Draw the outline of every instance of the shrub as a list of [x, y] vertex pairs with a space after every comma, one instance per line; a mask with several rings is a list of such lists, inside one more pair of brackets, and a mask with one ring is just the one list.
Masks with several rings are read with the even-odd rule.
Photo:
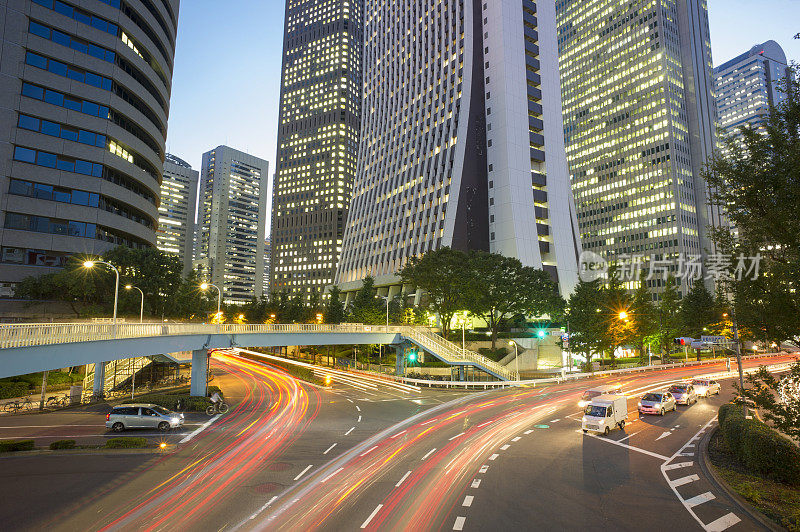
[[[150, 403], [158, 405], [171, 410], [202, 412], [211, 404], [210, 399], [206, 397], [192, 397], [185, 389], [175, 391], [170, 393], [143, 395], [132, 400], [128, 399], [122, 404], [143, 403]], [[224, 397], [222, 392], [217, 386], [208, 386], [208, 392], [211, 396], [215, 391]]]
[[105, 448], [143, 448], [147, 446], [147, 440], [142, 437], [119, 437], [117, 438], [112, 438], [106, 441]]
[[50, 443], [49, 446], [50, 450], [70, 449], [74, 449], [76, 446], [76, 440], [58, 440]]
[[724, 440], [735, 456], [746, 466], [755, 472], [783, 483], [800, 485], [800, 449], [787, 439], [765, 424], [755, 419], [745, 419], [742, 406], [730, 404], [721, 406], [719, 413], [720, 427]]
[[31, 386], [26, 382], [18, 381], [14, 382], [8, 381], [0, 381], [0, 399], [9, 399], [27, 396], [31, 389]]
[[29, 451], [34, 449], [34, 440], [9, 440], [5, 441], [0, 441], [0, 452], [8, 452], [25, 451]]

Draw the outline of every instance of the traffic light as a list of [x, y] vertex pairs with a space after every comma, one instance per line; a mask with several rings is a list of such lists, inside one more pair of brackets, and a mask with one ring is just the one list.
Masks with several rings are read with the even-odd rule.
[[544, 330], [539, 330], [537, 333], [538, 338], [540, 338], [541, 339], [545, 337], [546, 333]]
[[682, 346], [686, 346], [691, 345], [694, 341], [694, 339], [689, 337], [679, 337], [673, 339], [674, 344]]
[[413, 350], [408, 353], [408, 361], [411, 363], [415, 363], [417, 358], [417, 354], [416, 351]]

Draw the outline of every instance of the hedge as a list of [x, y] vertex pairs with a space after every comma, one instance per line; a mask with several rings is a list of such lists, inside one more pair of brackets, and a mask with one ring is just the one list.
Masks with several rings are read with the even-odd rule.
[[120, 437], [116, 438], [112, 438], [106, 441], [105, 448], [143, 448], [147, 446], [147, 442], [146, 438], [140, 437]]
[[73, 449], [76, 447], [76, 441], [67, 439], [68, 440], [59, 440], [51, 442], [49, 445], [50, 450]]
[[[169, 393], [144, 395], [133, 400], [129, 399], [123, 402], [123, 404], [132, 404], [149, 403], [158, 405], [171, 410], [204, 412], [211, 403], [210, 399], [206, 397], [196, 397], [190, 396], [186, 390], [179, 390]], [[208, 386], [208, 393], [211, 395], [216, 392], [223, 396], [222, 390], [215, 386]], [[181, 404], [179, 409], [178, 405], [179, 400]]]
[[725, 442], [737, 458], [746, 466], [752, 470], [772, 479], [788, 484], [800, 485], [800, 449], [789, 440], [765, 424], [755, 419], [746, 419], [741, 405], [728, 404], [721, 407], [719, 413], [720, 426]]
[[31, 386], [26, 382], [19, 381], [15, 382], [3, 381], [5, 382], [0, 382], [0, 399], [12, 399], [27, 396], [32, 390]]
[[0, 452], [8, 452], [25, 451], [29, 451], [34, 449], [34, 440], [9, 440], [5, 441], [0, 441]]

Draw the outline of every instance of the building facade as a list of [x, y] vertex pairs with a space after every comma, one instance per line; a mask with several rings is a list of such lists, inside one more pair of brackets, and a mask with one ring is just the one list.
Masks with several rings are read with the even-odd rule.
[[264, 160], [226, 146], [220, 146], [203, 154], [202, 160], [198, 222], [196, 230], [197, 252], [193, 265], [201, 267], [203, 277], [221, 289], [225, 303], [241, 304], [263, 295], [264, 258], [264, 240], [267, 212], [268, 162]]
[[770, 40], [764, 43], [756, 45], [746, 52], [714, 68], [714, 80], [720, 128], [733, 135], [741, 126], [750, 126], [762, 129], [771, 108], [778, 105], [786, 99], [786, 94], [780, 90], [780, 81], [786, 77], [788, 68], [787, 61], [784, 51], [777, 42]]
[[96, 256], [118, 245], [134, 247], [155, 246], [179, 3], [175, 0], [101, 0], [90, 2], [67, 0], [0, 0], [0, 251], [0, 295], [11, 295], [14, 285], [25, 277], [56, 271], [73, 254]]
[[424, 0], [366, 0], [365, 6], [363, 115], [357, 174], [336, 282], [347, 292], [355, 291], [366, 276], [376, 277], [376, 285], [393, 294], [401, 289], [397, 273], [409, 259], [446, 246], [463, 250], [484, 250], [519, 258], [524, 264], [545, 269], [558, 281], [563, 294], [569, 294], [577, 279], [577, 257], [580, 250], [563, 146], [554, 9], [551, 3], [528, 0], [445, 0], [433, 8]]
[[272, 251], [271, 246], [271, 237], [266, 237], [264, 244], [264, 269], [263, 294], [265, 297], [270, 295], [270, 280], [271, 264], [272, 260], [271, 255]]
[[273, 189], [271, 290], [310, 296], [311, 291], [320, 292], [333, 281], [340, 254], [356, 166], [361, 103], [362, 4], [362, 0], [286, 0], [282, 77], [278, 131], [277, 171]]
[[157, 234], [157, 246], [162, 251], [178, 255], [183, 263], [183, 274], [187, 274], [192, 268], [193, 252], [193, 241], [195, 230], [195, 219], [199, 173], [195, 170], [185, 161], [171, 154], [166, 154], [163, 170], [163, 178], [161, 186], [159, 213], [159, 224]]
[[[636, 0], [628, 3], [615, 0], [560, 0], [556, 1], [565, 140], [583, 247], [612, 261], [639, 254], [648, 260], [666, 261], [676, 274], [678, 256], [704, 255], [714, 249], [706, 228], [724, 223], [719, 209], [707, 206], [708, 190], [701, 171], [715, 147], [715, 106], [712, 89], [711, 57], [707, 12], [705, 0]], [[662, 278], [646, 280], [653, 293], [658, 293], [665, 282]], [[633, 280], [627, 284], [631, 290], [639, 285]]]

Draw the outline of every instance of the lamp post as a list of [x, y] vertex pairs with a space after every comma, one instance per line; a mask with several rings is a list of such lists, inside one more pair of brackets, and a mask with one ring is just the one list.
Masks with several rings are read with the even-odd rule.
[[[89, 269], [93, 268], [96, 264], [102, 264], [112, 269], [115, 273], [115, 290], [113, 311], [112, 332], [115, 339], [117, 335], [117, 314], [119, 286], [119, 270], [112, 264], [106, 261], [94, 260], [88, 260], [83, 263], [83, 267]], [[103, 394], [105, 375], [105, 362], [101, 360], [95, 363], [95, 367], [93, 387], [94, 394]]]
[[515, 368], [517, 381], [520, 381], [519, 367], [518, 362], [518, 348], [516, 343], [512, 340], [510, 340], [508, 345], [513, 345], [515, 350]]
[[459, 323], [461, 324], [462, 332], [462, 356], [464, 355], [465, 351], [465, 327], [467, 320], [467, 314], [465, 311], [464, 314], [460, 317], [459, 318]]
[[215, 288], [218, 293], [218, 297], [217, 314], [216, 314], [218, 321], [218, 329], [221, 321], [221, 289], [217, 286], [213, 284], [204, 282], [200, 285], [200, 289], [204, 291], [208, 290], [210, 288]]
[[139, 288], [129, 284], [125, 286], [126, 291], [127, 290], [135, 289], [139, 291], [141, 295], [140, 314], [140, 324], [143, 323], [143, 314], [144, 296], [143, 291]]

